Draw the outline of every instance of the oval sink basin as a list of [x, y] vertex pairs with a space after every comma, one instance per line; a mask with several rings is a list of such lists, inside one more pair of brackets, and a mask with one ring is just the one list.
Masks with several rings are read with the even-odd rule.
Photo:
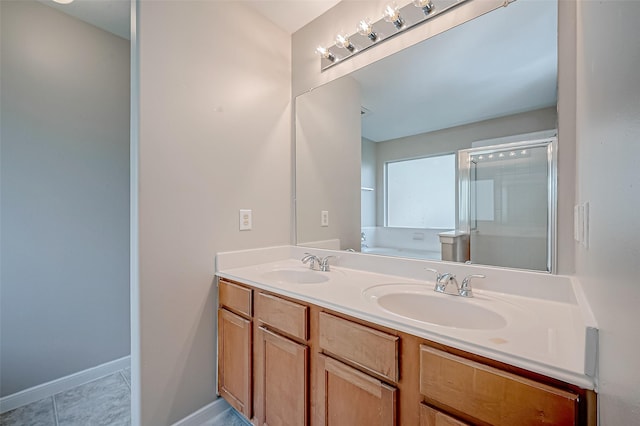
[[364, 291], [363, 295], [369, 300], [376, 303], [383, 309], [395, 315], [426, 323], [447, 327], [470, 329], [499, 329], [507, 326], [507, 321], [503, 316], [487, 307], [481, 305], [488, 302], [486, 298], [479, 300], [475, 298], [465, 298], [437, 293], [429, 286], [414, 284], [389, 284], [372, 287]]
[[329, 278], [325, 275], [323, 275], [317, 271], [288, 269], [280, 269], [267, 272], [261, 275], [263, 278], [270, 281], [274, 281], [279, 283], [296, 284], [310, 284], [326, 282]]

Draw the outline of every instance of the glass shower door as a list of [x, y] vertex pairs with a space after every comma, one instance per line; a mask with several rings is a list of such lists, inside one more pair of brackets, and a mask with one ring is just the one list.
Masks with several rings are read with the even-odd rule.
[[469, 154], [468, 226], [470, 235], [470, 255], [472, 263], [545, 271], [551, 271], [551, 237], [552, 205], [554, 201], [552, 179], [554, 173], [550, 145], [537, 143], [525, 144], [520, 143], [478, 149], [466, 150]]

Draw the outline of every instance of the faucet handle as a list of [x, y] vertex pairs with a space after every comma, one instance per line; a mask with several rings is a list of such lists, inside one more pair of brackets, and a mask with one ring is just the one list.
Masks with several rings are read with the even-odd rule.
[[301, 260], [303, 264], [309, 263], [310, 269], [315, 269], [315, 264], [317, 260], [318, 264], [322, 263], [321, 262], [320, 259], [316, 256], [312, 254], [308, 253], [304, 253], [304, 257]]
[[325, 272], [329, 272], [330, 270], [329, 260], [330, 258], [334, 258], [337, 259], [338, 257], [339, 256], [329, 255], [320, 260], [320, 270]]
[[482, 274], [472, 274], [467, 276], [466, 276], [463, 280], [461, 285], [459, 289], [459, 295], [463, 297], [473, 297], [473, 293], [471, 287], [471, 280], [474, 278], [486, 278], [486, 276]]
[[426, 271], [428, 271], [432, 272], [436, 274], [436, 281], [440, 281], [442, 277], [442, 276], [436, 269], [430, 268], [425, 268]]

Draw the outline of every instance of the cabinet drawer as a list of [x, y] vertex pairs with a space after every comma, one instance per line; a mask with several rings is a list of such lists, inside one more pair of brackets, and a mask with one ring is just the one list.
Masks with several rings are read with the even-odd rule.
[[337, 357], [354, 364], [393, 382], [397, 382], [399, 378], [398, 355], [399, 337], [395, 336], [322, 312], [319, 315], [319, 345], [322, 350]]
[[420, 404], [420, 426], [469, 426], [469, 424], [460, 421], [434, 408], [428, 406], [424, 404]]
[[423, 345], [420, 345], [420, 393], [426, 397], [487, 423], [494, 425], [535, 425], [542, 424], [565, 425], [575, 425], [577, 417], [579, 395], [546, 385]]
[[301, 304], [289, 301], [276, 296], [261, 293], [257, 293], [255, 309], [256, 318], [263, 323], [273, 328], [291, 336], [303, 340], [308, 340], [308, 307]]
[[219, 306], [228, 308], [230, 310], [245, 316], [250, 318], [252, 314], [252, 290], [248, 288], [223, 280], [219, 280], [218, 288]]

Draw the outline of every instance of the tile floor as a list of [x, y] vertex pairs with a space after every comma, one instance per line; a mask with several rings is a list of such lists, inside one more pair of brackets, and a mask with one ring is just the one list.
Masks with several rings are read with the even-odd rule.
[[251, 426], [251, 423], [250, 423], [234, 410], [230, 408], [216, 417], [210, 421], [205, 423], [200, 426]]
[[[0, 421], [0, 426], [130, 426], [130, 368], [118, 372], [79, 386], [69, 390], [1, 414]], [[251, 425], [232, 409], [228, 409], [202, 426], [249, 426]]]
[[130, 368], [115, 373], [57, 394], [53, 396], [4, 413], [0, 417], [0, 425], [5, 426], [121, 426], [130, 425]]

